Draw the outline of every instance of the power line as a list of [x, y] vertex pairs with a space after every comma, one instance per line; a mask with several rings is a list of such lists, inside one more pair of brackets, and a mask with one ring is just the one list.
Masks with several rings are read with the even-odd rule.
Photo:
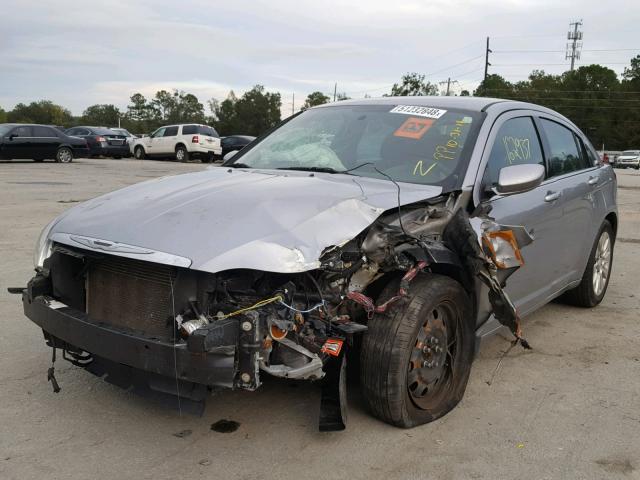
[[[537, 50], [492, 50], [492, 53], [547, 53], [562, 53], [567, 51], [565, 50]], [[640, 51], [640, 47], [638, 48], [612, 49], [582, 49], [581, 52], [608, 52], [631, 51]]]
[[[496, 64], [491, 66], [498, 67], [509, 67], [530, 66], [556, 66], [567, 65], [564, 63], [519, 63], [517, 64]], [[628, 65], [630, 62], [598, 62], [597, 65]], [[577, 66], [588, 66], [593, 64], [582, 64]]]

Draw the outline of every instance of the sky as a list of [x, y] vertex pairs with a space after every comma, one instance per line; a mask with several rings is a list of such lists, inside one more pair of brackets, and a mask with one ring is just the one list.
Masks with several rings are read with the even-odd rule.
[[350, 97], [381, 96], [406, 72], [419, 72], [434, 84], [451, 78], [454, 91], [473, 90], [483, 77], [486, 36], [491, 37], [490, 73], [497, 73], [512, 81], [524, 80], [533, 68], [556, 74], [568, 69], [565, 51], [570, 21], [583, 20], [583, 50], [577, 65], [600, 63], [621, 73], [632, 57], [640, 53], [640, 3], [630, 0], [583, 0], [579, 2], [558, 0], [373, 0], [344, 2], [337, 0], [208, 0], [153, 1], [139, 0], [110, 0], [106, 3], [69, 0], [16, 0], [0, 19], [0, 107], [10, 110], [16, 103], [47, 99], [63, 105], [79, 116], [88, 105], [111, 103], [125, 110], [131, 96], [138, 91], [149, 98], [159, 89], [179, 89], [195, 94], [204, 105], [211, 97], [222, 101], [232, 89], [238, 96], [257, 83], [282, 94], [283, 112], [298, 110], [308, 93], [318, 90], [332, 96], [335, 85]]

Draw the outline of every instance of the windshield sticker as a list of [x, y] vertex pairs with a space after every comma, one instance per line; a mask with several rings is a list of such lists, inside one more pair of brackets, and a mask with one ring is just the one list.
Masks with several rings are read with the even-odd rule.
[[391, 109], [389, 113], [395, 113], [411, 115], [424, 117], [428, 118], [437, 119], [441, 118], [448, 110], [436, 109], [438, 108], [420, 106], [404, 105], [398, 105]]
[[460, 120], [456, 120], [455, 125], [450, 131], [448, 135], [449, 139], [444, 144], [440, 144], [436, 146], [433, 156], [434, 160], [455, 160], [455, 159], [464, 143], [458, 140], [465, 132], [469, 125], [466, 120], [466, 117]]
[[515, 162], [523, 162], [531, 159], [530, 140], [527, 138], [517, 138], [510, 136], [504, 136], [502, 139], [507, 156], [508, 163], [511, 165]]
[[415, 139], [420, 139], [429, 129], [433, 124], [435, 120], [415, 117], [411, 117], [404, 122], [394, 133], [393, 136]]

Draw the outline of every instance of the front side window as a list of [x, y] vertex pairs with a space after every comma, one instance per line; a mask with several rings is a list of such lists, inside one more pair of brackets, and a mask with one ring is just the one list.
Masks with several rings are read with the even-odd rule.
[[411, 183], [441, 185], [446, 192], [460, 187], [482, 118], [482, 113], [463, 110], [448, 110], [412, 105], [345, 105], [310, 109], [293, 118], [265, 137], [253, 147], [234, 157], [235, 162], [254, 168], [277, 169], [319, 169], [337, 172], [353, 169], [349, 174]]
[[575, 135], [571, 130], [556, 122], [545, 119], [540, 119], [541, 124], [549, 145], [550, 150], [548, 153], [549, 173], [549, 177], [562, 175], [580, 170], [588, 167], [587, 161], [581, 153], [578, 146]]
[[537, 131], [531, 117], [519, 117], [505, 121], [497, 132], [482, 181], [482, 191], [489, 192], [498, 185], [499, 174], [501, 169], [508, 166], [522, 164], [535, 164], [544, 165], [544, 159]]
[[160, 128], [153, 133], [152, 132], [151, 138], [156, 138], [164, 136], [164, 135], [166, 128], [162, 127], [163, 128]]
[[32, 127], [28, 126], [19, 126], [21, 127], [17, 127], [10, 133], [13, 135], [19, 137], [31, 137], [32, 135]]
[[166, 137], [173, 137], [177, 135], [178, 131], [178, 126], [172, 126], [166, 128], [163, 136]]
[[50, 138], [52, 137], [56, 139], [57, 135], [54, 129], [49, 127], [41, 126], [34, 126], [33, 129], [33, 136], [36, 137], [46, 138]]

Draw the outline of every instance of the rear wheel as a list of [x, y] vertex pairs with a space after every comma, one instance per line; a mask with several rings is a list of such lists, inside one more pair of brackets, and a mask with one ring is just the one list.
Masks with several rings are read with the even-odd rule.
[[62, 147], [57, 150], [55, 161], [59, 163], [68, 163], [72, 162], [73, 158], [73, 153], [70, 148], [66, 147]]
[[613, 255], [614, 239], [613, 230], [610, 223], [606, 219], [602, 225], [591, 251], [588, 263], [584, 273], [580, 284], [573, 289], [567, 292], [564, 296], [568, 303], [582, 307], [593, 307], [599, 304], [604, 297], [609, 282]]
[[143, 160], [145, 157], [145, 152], [143, 147], [141, 146], [137, 146], [134, 150], [134, 157], [139, 160]]
[[185, 147], [181, 145], [180, 145], [176, 147], [175, 153], [175, 157], [177, 161], [181, 162], [185, 162], [189, 160], [189, 154]]
[[[449, 412], [460, 402], [465, 390], [473, 358], [474, 342], [473, 322], [468, 298], [462, 286], [453, 279], [439, 275], [425, 274], [412, 281], [410, 294], [384, 314], [376, 314], [370, 322], [363, 340], [361, 359], [361, 383], [365, 400], [373, 415], [388, 423], [404, 428], [408, 428], [433, 421]], [[384, 301], [397, 293], [398, 281], [391, 283], [382, 293], [380, 301]]]

